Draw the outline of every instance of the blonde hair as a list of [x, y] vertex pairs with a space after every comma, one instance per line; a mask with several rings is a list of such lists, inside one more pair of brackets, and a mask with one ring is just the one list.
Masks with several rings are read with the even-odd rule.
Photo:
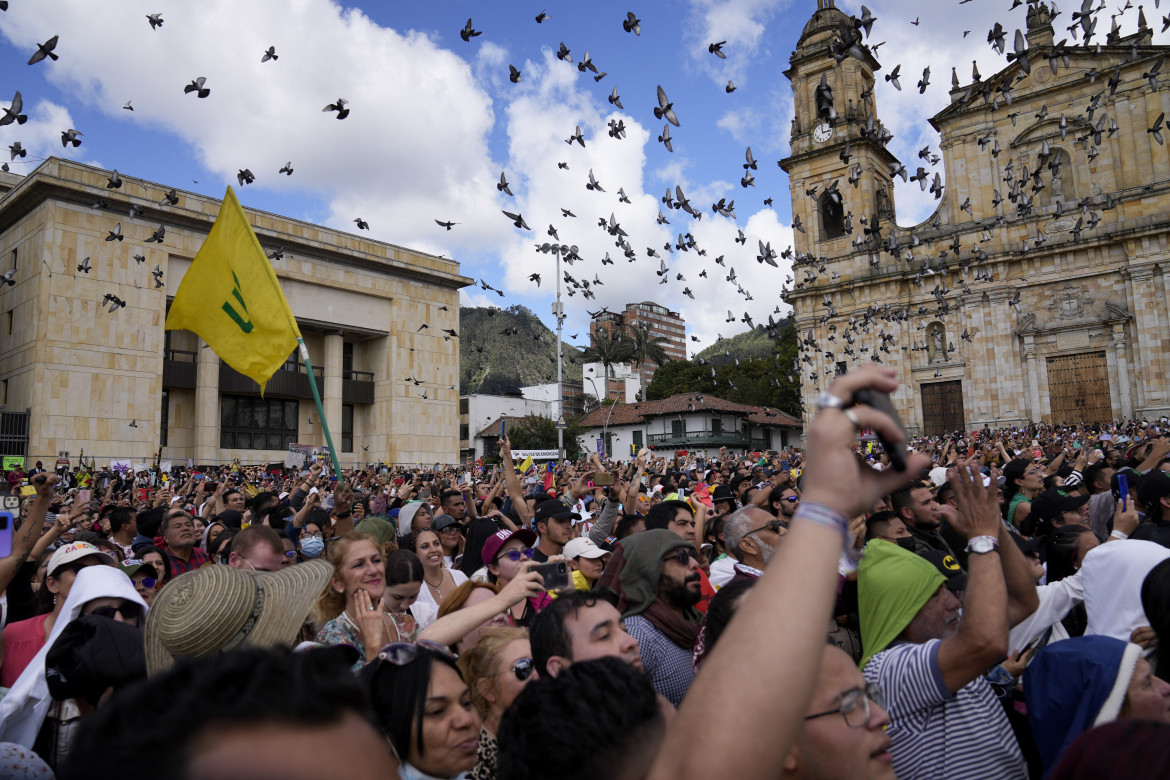
[[327, 622], [339, 616], [345, 609], [345, 592], [338, 592], [333, 587], [333, 579], [341, 579], [342, 565], [350, 547], [357, 542], [370, 542], [382, 555], [382, 548], [377, 539], [371, 535], [354, 531], [329, 543], [327, 555], [327, 559], [333, 566], [333, 572], [330, 579], [315, 602], [313, 610], [314, 621], [319, 630]]
[[482, 719], [486, 718], [490, 708], [490, 704], [483, 695], [478, 684], [479, 680], [488, 679], [495, 686], [496, 667], [501, 654], [506, 646], [514, 641], [521, 640], [529, 641], [529, 633], [526, 629], [513, 627], [494, 627], [483, 629], [475, 646], [458, 658], [458, 666], [469, 689], [473, 704]]

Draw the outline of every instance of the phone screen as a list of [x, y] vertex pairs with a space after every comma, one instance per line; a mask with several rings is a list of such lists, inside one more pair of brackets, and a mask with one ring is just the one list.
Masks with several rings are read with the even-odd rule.
[[6, 558], [12, 555], [13, 521], [12, 513], [3, 510], [0, 514], [0, 558]]

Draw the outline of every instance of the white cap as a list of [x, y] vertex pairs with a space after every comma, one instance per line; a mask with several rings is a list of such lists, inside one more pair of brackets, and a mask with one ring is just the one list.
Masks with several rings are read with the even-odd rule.
[[102, 559], [103, 563], [113, 566], [116, 562], [112, 556], [87, 542], [73, 542], [57, 549], [50, 558], [46, 573], [51, 575], [64, 566], [86, 557], [97, 556]]
[[578, 557], [595, 558], [600, 558], [608, 553], [596, 545], [587, 537], [579, 537], [572, 539], [566, 543], [563, 549], [563, 555], [568, 559], [573, 559]]

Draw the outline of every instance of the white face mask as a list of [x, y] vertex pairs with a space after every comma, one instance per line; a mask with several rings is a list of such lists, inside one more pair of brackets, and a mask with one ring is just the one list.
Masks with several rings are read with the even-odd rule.
[[308, 558], [317, 558], [323, 553], [325, 545], [323, 538], [311, 537], [301, 540], [301, 552]]

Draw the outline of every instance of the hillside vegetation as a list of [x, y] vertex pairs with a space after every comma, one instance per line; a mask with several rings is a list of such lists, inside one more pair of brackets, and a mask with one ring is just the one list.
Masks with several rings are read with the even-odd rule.
[[[518, 392], [520, 387], [556, 381], [556, 336], [536, 315], [524, 306], [516, 305], [506, 309], [460, 307], [460, 394], [483, 393], [494, 394]], [[563, 358], [563, 380], [580, 382], [582, 378], [581, 351], [564, 343]]]

